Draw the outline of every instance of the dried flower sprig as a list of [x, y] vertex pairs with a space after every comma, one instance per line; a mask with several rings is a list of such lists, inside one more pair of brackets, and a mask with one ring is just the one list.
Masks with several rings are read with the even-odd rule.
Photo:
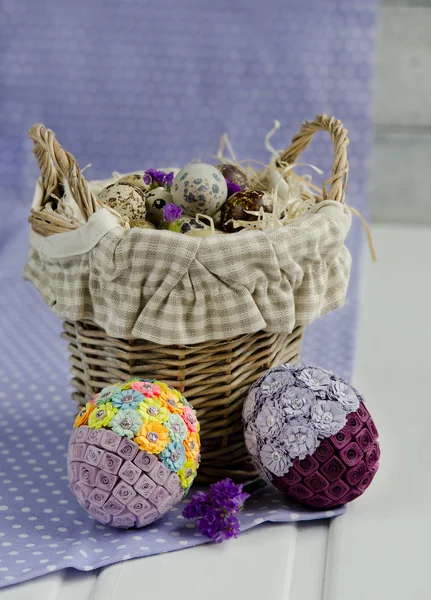
[[191, 501], [186, 505], [183, 511], [184, 518], [189, 519], [196, 519], [198, 528], [201, 533], [219, 543], [233, 537], [237, 537], [240, 531], [240, 524], [236, 515], [242, 510], [245, 501], [250, 495], [242, 491], [244, 486], [235, 484], [232, 480], [226, 479], [211, 485], [208, 492], [199, 491], [193, 496]]
[[164, 187], [170, 193], [171, 189], [174, 177], [174, 172], [166, 173], [162, 171], [155, 169], [149, 169], [144, 172], [143, 179], [144, 183], [152, 189], [158, 187]]
[[181, 217], [182, 213], [182, 208], [178, 206], [173, 203], [169, 203], [162, 207], [163, 220], [168, 223], [172, 223]]

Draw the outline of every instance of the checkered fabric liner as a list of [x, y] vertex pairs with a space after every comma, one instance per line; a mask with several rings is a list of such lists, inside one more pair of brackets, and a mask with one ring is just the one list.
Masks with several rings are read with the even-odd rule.
[[[104, 210], [97, 211], [84, 226], [75, 231], [58, 234], [44, 238], [33, 233], [31, 249], [25, 270], [25, 277], [36, 285], [48, 305], [58, 316], [72, 320], [91, 319], [113, 337], [133, 337], [166, 344], [191, 344], [230, 338], [264, 329], [271, 332], [291, 332], [295, 326], [307, 325], [320, 316], [344, 304], [350, 272], [351, 256], [344, 243], [350, 224], [350, 213], [345, 206], [332, 202], [315, 214], [307, 214], [285, 227], [260, 231], [244, 231], [237, 234], [196, 238], [165, 231], [133, 229], [124, 230], [115, 223], [105, 234], [102, 221]], [[85, 228], [98, 231], [99, 238], [88, 252], [82, 253], [80, 246], [87, 244]], [[76, 251], [65, 250], [63, 241], [71, 239]], [[60, 252], [56, 246], [56, 240], [62, 247]]]

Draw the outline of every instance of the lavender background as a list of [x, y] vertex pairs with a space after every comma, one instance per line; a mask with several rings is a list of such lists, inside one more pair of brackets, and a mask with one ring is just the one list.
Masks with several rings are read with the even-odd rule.
[[[238, 158], [269, 159], [262, 142], [275, 117], [283, 124], [273, 143], [284, 148], [303, 121], [322, 111], [342, 119], [349, 130], [350, 175], [346, 202], [364, 212], [366, 208], [368, 157], [371, 139], [371, 91], [376, 9], [376, 0], [272, 0], [268, 2], [229, 0], [174, 0], [109, 2], [76, 0], [72, 3], [49, 0], [3, 0], [0, 6], [3, 33], [0, 44], [0, 318], [0, 587], [68, 566], [87, 570], [130, 557], [162, 552], [203, 542], [193, 530], [174, 520], [139, 532], [111, 531], [93, 523], [79, 507], [67, 489], [65, 455], [74, 407], [69, 395], [66, 348], [59, 339], [60, 323], [52, 316], [34, 290], [20, 279], [27, 251], [28, 216], [37, 169], [25, 132], [33, 122], [41, 121], [54, 130], [63, 146], [74, 154], [82, 166], [92, 163], [86, 174], [90, 178], [106, 177], [112, 170], [125, 171], [169, 164], [181, 166], [196, 156], [208, 161], [217, 150], [220, 134], [228, 132]], [[321, 319], [307, 331], [303, 358], [348, 377], [353, 363], [360, 228], [356, 222], [348, 240], [355, 262], [346, 307]], [[295, 520], [333, 515], [289, 510], [275, 491], [268, 497], [260, 495], [243, 516], [245, 529], [267, 520]], [[304, 158], [330, 174], [332, 151], [330, 140], [321, 133]]]

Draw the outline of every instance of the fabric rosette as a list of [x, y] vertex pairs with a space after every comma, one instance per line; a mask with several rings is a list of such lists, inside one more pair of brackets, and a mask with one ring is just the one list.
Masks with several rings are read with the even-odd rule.
[[243, 406], [244, 440], [253, 464], [263, 479], [270, 482], [287, 495], [317, 509], [339, 506], [356, 498], [368, 487], [376, 472], [380, 455], [377, 430], [361, 396], [353, 386], [329, 371], [319, 367], [299, 365], [282, 365], [267, 372], [251, 388]]
[[85, 407], [81, 407], [75, 419], [74, 423], [74, 427], [78, 427], [82, 425], [87, 425], [89, 417], [91, 413], [95, 408], [94, 404], [90, 402], [85, 405]]
[[71, 491], [81, 505], [93, 518], [102, 523], [124, 528], [145, 526], [158, 519], [184, 498], [195, 479], [200, 460], [200, 428], [196, 413], [181, 393], [160, 381], [135, 378], [125, 382], [119, 382], [104, 388], [80, 409], [75, 419], [68, 450], [68, 474]]
[[[119, 382], [105, 387], [80, 409], [74, 421], [74, 428], [86, 426], [93, 430], [100, 430], [100, 434], [90, 436], [95, 443], [101, 441], [103, 430], [110, 430], [122, 438], [126, 438], [138, 446], [140, 451], [153, 455], [171, 471], [177, 474], [182, 489], [189, 488], [195, 478], [200, 458], [200, 440], [199, 435], [200, 425], [195, 412], [180, 392], [164, 383], [156, 380], [134, 378], [126, 382]], [[124, 457], [133, 452], [131, 445], [122, 447]], [[115, 450], [113, 443], [110, 449]]]
[[144, 422], [155, 420], [159, 421], [161, 424], [167, 421], [170, 413], [169, 412], [165, 401], [157, 397], [145, 397], [142, 402], [138, 403], [137, 410]]

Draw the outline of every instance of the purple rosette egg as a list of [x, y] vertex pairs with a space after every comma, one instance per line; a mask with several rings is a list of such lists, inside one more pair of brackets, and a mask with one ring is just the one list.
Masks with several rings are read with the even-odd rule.
[[244, 403], [243, 414], [245, 443], [254, 465], [263, 479], [273, 485], [288, 497], [315, 509], [334, 508], [356, 499], [368, 488], [379, 467], [380, 450], [377, 429], [358, 391], [343, 379], [320, 367], [283, 365], [271, 369], [252, 386]]

